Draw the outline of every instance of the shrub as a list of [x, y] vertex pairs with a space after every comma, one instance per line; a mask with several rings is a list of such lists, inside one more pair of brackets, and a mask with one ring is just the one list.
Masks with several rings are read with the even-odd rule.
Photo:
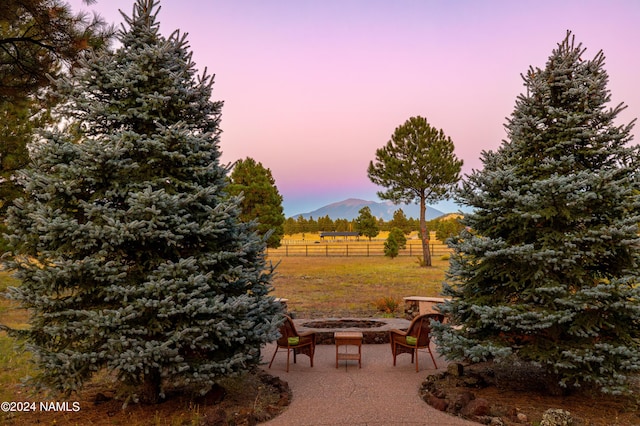
[[396, 313], [399, 309], [401, 305], [401, 300], [395, 297], [391, 296], [386, 296], [378, 299], [373, 303], [378, 311], [388, 314]]

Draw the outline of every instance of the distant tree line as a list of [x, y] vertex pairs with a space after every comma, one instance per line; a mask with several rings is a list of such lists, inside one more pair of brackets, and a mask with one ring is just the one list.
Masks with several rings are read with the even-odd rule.
[[[328, 232], [334, 231], [338, 232], [357, 231], [357, 219], [350, 220], [340, 218], [334, 220], [327, 215], [316, 219], [310, 217], [307, 219], [302, 216], [296, 218], [290, 217], [285, 220], [284, 225], [284, 231], [285, 237], [301, 233]], [[401, 208], [395, 211], [392, 219], [387, 221], [381, 218], [376, 218], [379, 231], [390, 231], [394, 228], [399, 228], [407, 235], [414, 231], [420, 231], [420, 224], [418, 219], [410, 218], [406, 217]], [[427, 222], [427, 229], [436, 232], [436, 239], [443, 241], [459, 233], [463, 226], [456, 217], [437, 218]]]

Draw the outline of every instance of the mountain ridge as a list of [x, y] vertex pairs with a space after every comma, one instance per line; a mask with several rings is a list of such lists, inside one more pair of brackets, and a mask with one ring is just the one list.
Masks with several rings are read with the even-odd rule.
[[[359, 216], [359, 210], [367, 205], [370, 209], [374, 217], [388, 221], [393, 219], [393, 214], [397, 209], [402, 209], [407, 218], [419, 219], [419, 206], [416, 204], [394, 204], [390, 201], [382, 202], [378, 202], [354, 198], [350, 198], [326, 205], [310, 212], [296, 214], [291, 216], [294, 219], [301, 216], [306, 219], [312, 217], [315, 219], [322, 217], [329, 216], [332, 220], [341, 219], [353, 220]], [[426, 220], [431, 220], [444, 215], [446, 213], [431, 207], [427, 206], [426, 215]]]

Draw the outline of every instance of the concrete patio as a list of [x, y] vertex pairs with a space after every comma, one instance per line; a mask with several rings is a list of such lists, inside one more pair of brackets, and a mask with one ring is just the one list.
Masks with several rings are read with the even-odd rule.
[[288, 382], [293, 394], [290, 406], [279, 416], [264, 424], [271, 425], [376, 425], [474, 425], [478, 424], [437, 411], [419, 398], [419, 388], [426, 376], [446, 369], [446, 361], [438, 356], [432, 342], [432, 346], [439, 369], [435, 370], [432, 362], [427, 353], [420, 351], [420, 370], [417, 374], [408, 354], [399, 355], [395, 368], [389, 344], [365, 344], [362, 348], [362, 368], [358, 368], [358, 361], [342, 361], [336, 369], [336, 350], [334, 345], [317, 345], [314, 360], [314, 367], [310, 369], [308, 356], [299, 355], [295, 365], [292, 357], [289, 372], [285, 372], [286, 352], [281, 351], [276, 357], [270, 370], [267, 365], [275, 350], [275, 344], [266, 345], [262, 353], [264, 370]]

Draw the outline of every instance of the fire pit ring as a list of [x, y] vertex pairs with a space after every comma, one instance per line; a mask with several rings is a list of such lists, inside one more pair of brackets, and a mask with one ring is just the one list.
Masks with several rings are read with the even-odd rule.
[[353, 328], [366, 329], [384, 326], [386, 323], [382, 321], [362, 319], [328, 319], [326, 320], [316, 320], [303, 323], [302, 326], [309, 328], [320, 329], [334, 329]]
[[381, 344], [389, 342], [389, 331], [395, 329], [406, 330], [411, 322], [402, 318], [326, 318], [324, 319], [293, 319], [297, 330], [300, 332], [311, 331], [316, 334], [316, 344], [334, 344], [334, 333], [337, 331], [359, 331], [363, 333], [363, 344]]

